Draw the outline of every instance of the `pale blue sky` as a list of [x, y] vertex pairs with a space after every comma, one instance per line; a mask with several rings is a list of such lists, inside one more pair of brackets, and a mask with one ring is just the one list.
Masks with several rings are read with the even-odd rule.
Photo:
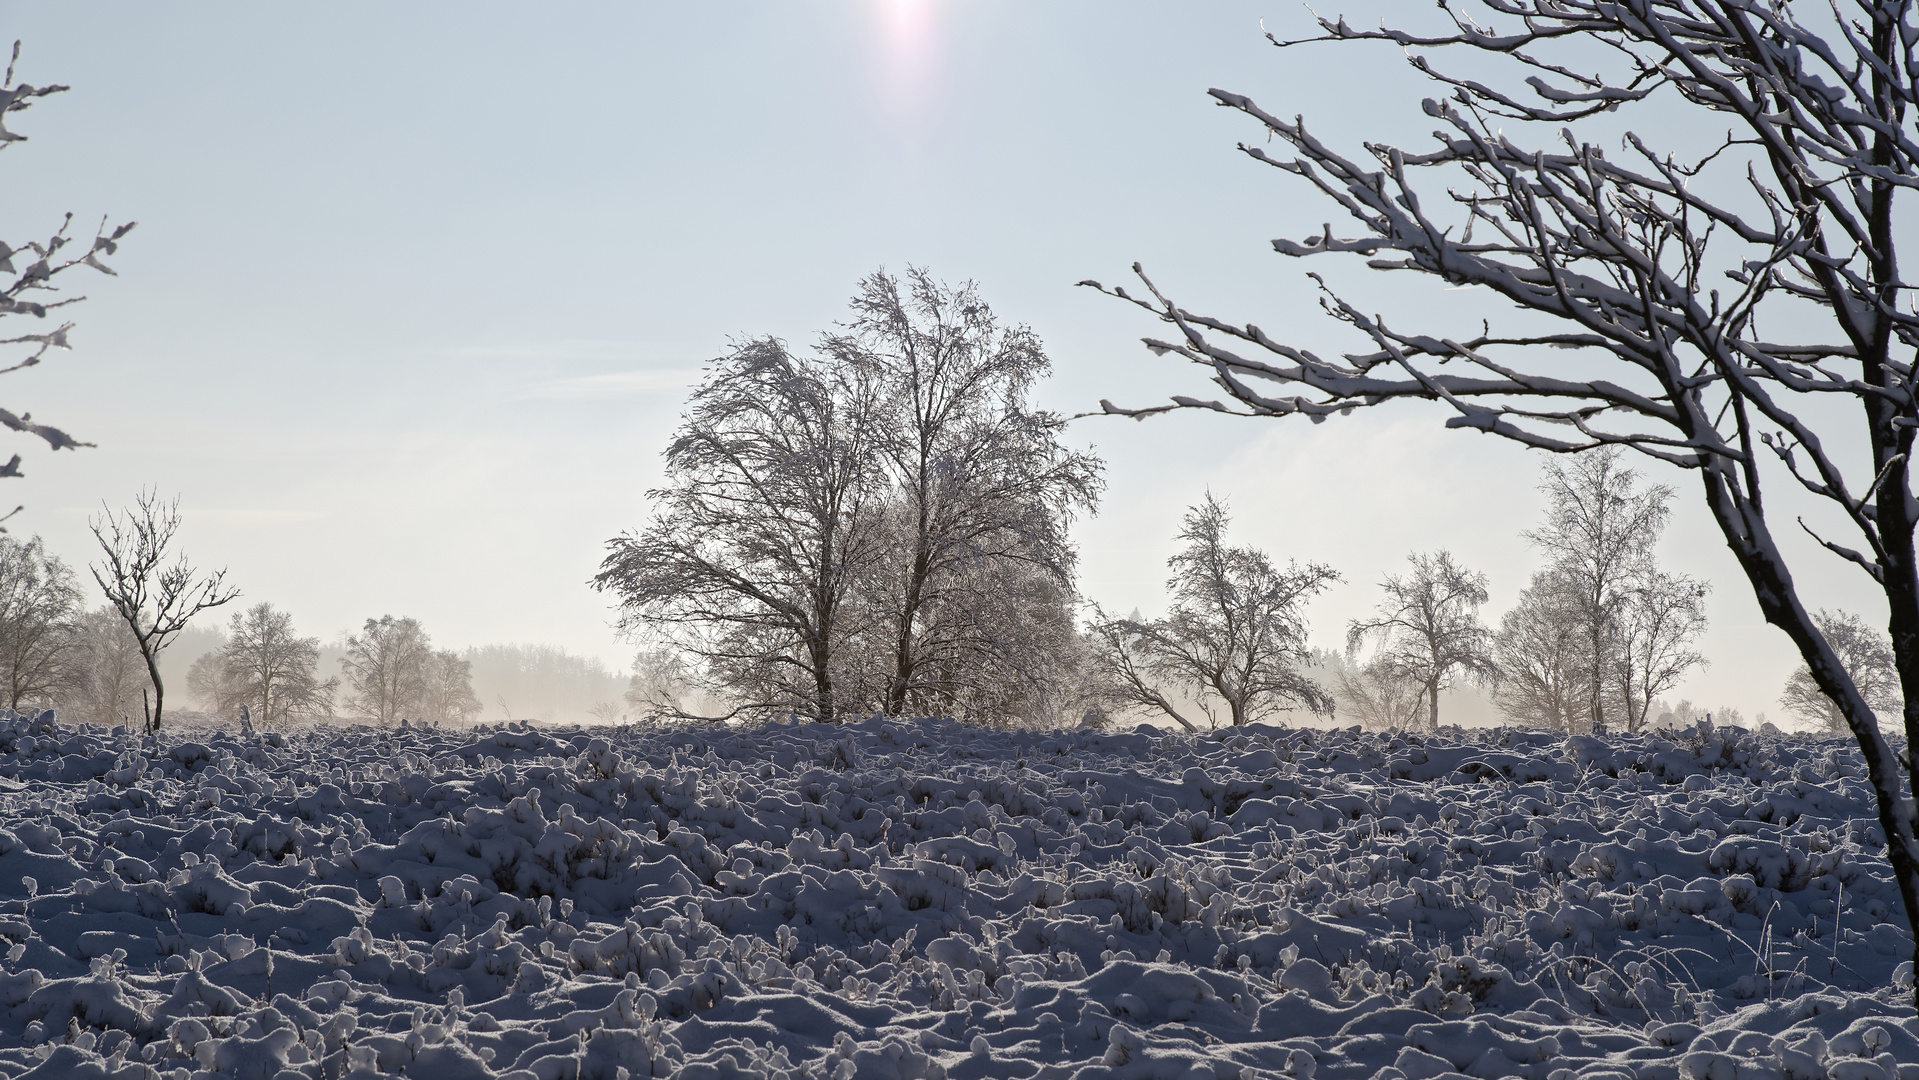
[[[1209, 85], [1239, 89], [1338, 138], [1416, 138], [1431, 127], [1416, 105], [1428, 88], [1391, 49], [1273, 50], [1259, 28], [1308, 29], [1296, 3], [868, 1], [675, 5], [0, 3], [5, 36], [25, 39], [21, 78], [74, 86], [11, 123], [32, 140], [6, 150], [4, 236], [15, 244], [72, 209], [80, 220], [139, 218], [111, 279], [88, 279], [73, 352], [0, 383], [0, 399], [100, 445], [73, 455], [28, 450], [28, 479], [0, 487], [20, 532], [39, 532], [74, 565], [89, 560], [86, 515], [151, 483], [182, 496], [185, 545], [200, 562], [225, 563], [247, 597], [287, 608], [305, 632], [332, 637], [379, 613], [416, 615], [448, 647], [512, 640], [549, 642], [622, 663], [605, 602], [585, 587], [608, 536], [638, 525], [687, 382], [732, 336], [773, 333], [802, 343], [839, 316], [859, 276], [919, 263], [950, 279], [974, 278], [1003, 317], [1035, 326], [1058, 365], [1044, 402], [1074, 412], [1107, 397], [1141, 405], [1206, 385], [1136, 344], [1157, 325], [1073, 282], [1122, 279], [1137, 258], [1184, 302], [1329, 347], [1343, 340], [1317, 314], [1302, 266], [1271, 253], [1266, 240], [1332, 216], [1301, 187], [1233, 150], [1260, 133], [1204, 96]], [[1081, 527], [1084, 593], [1114, 609], [1156, 608], [1179, 514], [1209, 486], [1237, 509], [1237, 540], [1337, 566], [1349, 580], [1314, 609], [1318, 639], [1330, 646], [1409, 550], [1448, 547], [1492, 576], [1495, 620], [1539, 562], [1517, 534], [1536, 522], [1538, 456], [1482, 436], [1442, 431], [1438, 413], [1411, 408], [1319, 427], [1192, 416], [1076, 425], [1111, 463], [1105, 508]], [[1672, 475], [1682, 508], [1665, 548], [1675, 566], [1713, 578], [1711, 668], [1680, 690], [1700, 704], [1772, 712], [1793, 653], [1758, 614], [1686, 476]], [[1459, 311], [1460, 296], [1370, 280], [1351, 267], [1336, 277], [1379, 304], [1397, 296], [1423, 314]], [[1801, 573], [1814, 603], [1867, 607], [1857, 573], [1817, 562]]]

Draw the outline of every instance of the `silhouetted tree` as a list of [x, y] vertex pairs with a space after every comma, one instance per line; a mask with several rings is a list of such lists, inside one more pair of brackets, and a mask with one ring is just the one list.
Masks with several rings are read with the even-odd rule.
[[1459, 675], [1486, 682], [1496, 678], [1497, 668], [1492, 659], [1493, 636], [1479, 621], [1478, 611], [1488, 600], [1486, 576], [1461, 566], [1444, 550], [1432, 555], [1416, 553], [1408, 556], [1414, 570], [1406, 576], [1388, 576], [1380, 583], [1384, 596], [1374, 617], [1350, 622], [1347, 637], [1348, 654], [1356, 654], [1361, 643], [1371, 637], [1380, 643], [1372, 663], [1379, 665], [1378, 675], [1397, 680], [1409, 680], [1420, 686], [1427, 702], [1427, 728], [1436, 731], [1439, 725], [1439, 696]]
[[146, 714], [145, 725], [148, 733], [159, 731], [163, 716], [164, 686], [158, 667], [158, 656], [198, 612], [229, 603], [240, 591], [225, 585], [225, 568], [201, 576], [183, 555], [170, 551], [180, 522], [177, 500], [162, 504], [152, 489], [139, 493], [134, 506], [122, 514], [107, 508], [89, 521], [103, 558], [90, 566], [93, 577], [138, 643], [153, 691], [151, 710]]
[[1173, 703], [1190, 694], [1211, 723], [1218, 720], [1217, 707], [1233, 727], [1251, 723], [1279, 711], [1303, 707], [1316, 714], [1332, 712], [1334, 701], [1327, 691], [1299, 670], [1310, 660], [1304, 604], [1340, 577], [1326, 565], [1291, 563], [1282, 570], [1257, 548], [1228, 546], [1223, 538], [1230, 520], [1226, 506], [1211, 495], [1187, 512], [1180, 537], [1187, 545], [1170, 559], [1172, 604], [1166, 617], [1151, 621], [1109, 619], [1096, 609], [1092, 632], [1103, 671], [1115, 697], [1129, 707], [1161, 711], [1189, 730], [1198, 729]]
[[[83, 251], [76, 250], [71, 234], [72, 214], [68, 214], [55, 232], [44, 241], [32, 240], [20, 248], [0, 241], [0, 274], [13, 276], [0, 289], [0, 318], [25, 314], [44, 322], [48, 312], [81, 302], [85, 296], [61, 296], [55, 280], [79, 265], [107, 274], [116, 274], [99, 257], [116, 253], [119, 240], [136, 226], [132, 221], [109, 229], [104, 220]], [[20, 56], [21, 44], [16, 40], [0, 91], [0, 148], [27, 138], [6, 128], [5, 121], [12, 114], [28, 109], [36, 100], [70, 89], [63, 85], [36, 86], [15, 80], [15, 68]], [[50, 331], [28, 332], [0, 338], [0, 346], [17, 346], [21, 351], [0, 363], [0, 375], [37, 365], [52, 349], [70, 349], [68, 335], [74, 324], [67, 322]], [[54, 451], [94, 445], [78, 441], [60, 429], [33, 420], [31, 415], [0, 408], [0, 427], [41, 439]], [[21, 456], [17, 453], [0, 465], [0, 478], [20, 477]], [[2, 523], [21, 508], [0, 515]]]
[[702, 662], [704, 676], [742, 701], [738, 710], [792, 711], [829, 721], [840, 717], [853, 596], [861, 575], [870, 573], [877, 534], [874, 510], [877, 433], [869, 393], [846, 367], [791, 355], [782, 342], [768, 338], [750, 341], [711, 365], [665, 455], [668, 486], [647, 493], [658, 509], [645, 531], [613, 540], [593, 585], [620, 598], [625, 628], [659, 634]]
[[[1904, 708], [1893, 650], [1888, 635], [1852, 612], [1820, 610], [1815, 617], [1821, 631], [1869, 705], [1878, 713], [1895, 717]], [[1820, 687], [1808, 667], [1803, 664], [1789, 677], [1779, 702], [1791, 714], [1828, 732], [1844, 733], [1848, 727], [1838, 705]]]
[[[1221, 89], [1212, 96], [1257, 121], [1263, 136], [1242, 147], [1254, 159], [1301, 178], [1342, 210], [1350, 231], [1273, 241], [1289, 257], [1355, 253], [1377, 269], [1414, 271], [1452, 289], [1450, 308], [1478, 294], [1526, 312], [1518, 329], [1402, 328], [1322, 286], [1325, 309], [1357, 331], [1362, 345], [1346, 355], [1301, 349], [1243, 321], [1190, 313], [1156, 290], [1141, 304], [1177, 329], [1150, 346], [1202, 365], [1239, 407], [1187, 398], [1169, 406], [1323, 418], [1411, 398], [1443, 405], [1450, 426], [1491, 433], [1526, 446], [1575, 455], [1618, 445], [1697, 474], [1706, 507], [1740, 566], [1765, 619], [1789, 635], [1817, 686], [1834, 700], [1863, 754], [1908, 923], [1919, 927], [1919, 839], [1914, 830], [1915, 772], [1895, 754], [1871, 705], [1805, 604], [1772, 516], [1788, 492], [1812, 497], [1847, 533], [1817, 536], [1826, 549], [1860, 567], [1884, 593], [1908, 745], [1919, 745], [1919, 504], [1909, 480], [1919, 409], [1910, 358], [1919, 330], [1896, 255], [1909, 226], [1898, 210], [1919, 186], [1919, 58], [1910, 39], [1916, 0], [1851, 0], [1845, 10], [1753, 0], [1488, 0], [1442, 6], [1434, 33], [1321, 19], [1319, 41], [1377, 41], [1397, 48], [1450, 95], [1422, 103], [1441, 131], [1420, 150], [1372, 142], [1350, 157], [1291, 117]], [[1620, 128], [1645, 107], [1726, 135], [1673, 153]], [[1449, 70], [1434, 54], [1463, 55], [1489, 70]], [[1785, 491], [1762, 493], [1768, 455]]]
[[72, 571], [57, 557], [47, 553], [39, 536], [25, 541], [0, 534], [0, 701], [13, 710], [30, 701], [49, 701], [68, 690], [82, 674], [78, 624], [81, 596]]
[[365, 621], [361, 634], [349, 636], [342, 666], [351, 691], [346, 705], [374, 718], [382, 726], [389, 726], [410, 711], [417, 714], [428, 691], [429, 661], [433, 655], [429, 638], [416, 619], [387, 616]]

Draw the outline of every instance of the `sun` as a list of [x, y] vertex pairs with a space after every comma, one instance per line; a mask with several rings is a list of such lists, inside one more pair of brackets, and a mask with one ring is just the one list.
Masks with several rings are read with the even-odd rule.
[[936, 63], [936, 25], [937, 5], [935, 0], [877, 0], [880, 50], [879, 63], [889, 112], [918, 114], [933, 80]]

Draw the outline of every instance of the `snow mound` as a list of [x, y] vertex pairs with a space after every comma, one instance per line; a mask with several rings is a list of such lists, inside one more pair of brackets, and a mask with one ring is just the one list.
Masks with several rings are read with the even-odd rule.
[[1605, 739], [1504, 731], [1399, 736], [1250, 727], [1212, 734], [996, 732], [939, 720], [599, 732], [418, 729], [148, 738], [0, 710], [0, 1076], [186, 1080], [369, 1078], [900, 1080], [1082, 1080], [1776, 1078], [1919, 1080], [1919, 1029], [1909, 1011], [1912, 949], [1857, 756], [1846, 744], [1724, 729]]

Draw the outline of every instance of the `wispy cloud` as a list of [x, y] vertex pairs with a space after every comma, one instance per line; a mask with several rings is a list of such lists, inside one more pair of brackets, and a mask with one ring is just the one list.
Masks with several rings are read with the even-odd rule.
[[193, 517], [211, 519], [242, 524], [275, 524], [288, 522], [318, 520], [328, 516], [327, 512], [315, 510], [291, 510], [248, 508], [196, 508], [190, 509]]
[[543, 381], [529, 386], [526, 397], [544, 399], [578, 399], [633, 396], [687, 388], [698, 382], [700, 371], [694, 368], [676, 368], [618, 372], [568, 377]]
[[613, 363], [657, 362], [663, 358], [684, 355], [684, 346], [669, 342], [630, 340], [560, 339], [549, 341], [515, 342], [456, 345], [431, 349], [432, 354], [460, 360], [534, 362], [538, 363], [583, 361]]

